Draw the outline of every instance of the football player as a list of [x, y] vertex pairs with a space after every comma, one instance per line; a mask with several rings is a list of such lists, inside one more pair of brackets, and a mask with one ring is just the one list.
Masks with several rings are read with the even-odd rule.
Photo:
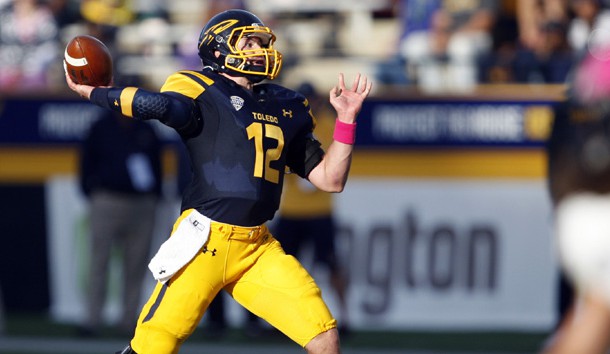
[[244, 307], [267, 321], [311, 353], [340, 353], [337, 324], [322, 298], [319, 287], [294, 257], [286, 255], [264, 224], [273, 217], [278, 207], [286, 167], [325, 192], [342, 192], [347, 180], [355, 137], [356, 118], [364, 100], [370, 93], [372, 84], [365, 76], [357, 75], [350, 87], [345, 85], [343, 74], [339, 75], [338, 85], [330, 90], [330, 101], [337, 114], [333, 141], [325, 152], [313, 135], [315, 121], [306, 98], [294, 91], [261, 81], [278, 77], [283, 57], [273, 46], [276, 37], [270, 28], [252, 13], [241, 10], [228, 10], [213, 17], [202, 29], [199, 40], [199, 55], [204, 66], [201, 71], [180, 71], [170, 76], [158, 93], [134, 87], [94, 87], [76, 84], [66, 75], [68, 87], [98, 105], [137, 119], [155, 119], [177, 130], [188, 150], [192, 171], [192, 180], [184, 192], [181, 215], [176, 222], [172, 233], [148, 266], [159, 283], [142, 311], [131, 343], [120, 353], [161, 354], [177, 353], [182, 342], [194, 331], [210, 302], [221, 290], [225, 290]]
[[551, 195], [556, 207], [555, 226], [560, 262], [575, 290], [575, 301], [548, 346], [544, 350], [544, 354], [607, 353], [610, 348], [610, 151], [610, 52], [592, 50], [578, 66], [575, 71], [569, 99], [558, 106], [552, 133], [549, 143], [549, 178]]

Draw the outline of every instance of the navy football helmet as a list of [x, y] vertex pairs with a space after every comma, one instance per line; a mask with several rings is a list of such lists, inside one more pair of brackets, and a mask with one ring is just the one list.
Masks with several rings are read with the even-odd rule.
[[[276, 37], [270, 28], [265, 26], [260, 19], [248, 11], [235, 9], [222, 12], [210, 19], [200, 33], [198, 45], [198, 53], [204, 66], [209, 66], [214, 70], [236, 76], [243, 76], [256, 83], [266, 79], [274, 79], [279, 73], [282, 63], [282, 54], [273, 48]], [[241, 50], [237, 46], [241, 38], [256, 37], [260, 39], [262, 48], [258, 49], [245, 49]], [[217, 50], [220, 54], [217, 58], [215, 54]]]

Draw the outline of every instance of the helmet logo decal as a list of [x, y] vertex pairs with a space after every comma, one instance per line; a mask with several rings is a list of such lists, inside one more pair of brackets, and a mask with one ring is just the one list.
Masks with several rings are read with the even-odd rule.
[[242, 108], [244, 103], [244, 99], [238, 96], [231, 96], [230, 99], [231, 99], [231, 103], [235, 109], [237, 111], [238, 111]]
[[219, 42], [223, 42], [218, 38], [222, 39], [222, 36], [215, 36], [217, 35], [225, 30], [238, 23], [238, 20], [234, 19], [230, 20], [227, 20], [219, 23], [211, 27], [206, 31], [205, 36], [201, 41], [199, 48], [204, 43], [208, 44], [212, 42], [215, 38]]
[[216, 25], [211, 27], [208, 31], [214, 33], [214, 34], [218, 34], [229, 28], [239, 22], [235, 19], [232, 20], [228, 20], [221, 22]]

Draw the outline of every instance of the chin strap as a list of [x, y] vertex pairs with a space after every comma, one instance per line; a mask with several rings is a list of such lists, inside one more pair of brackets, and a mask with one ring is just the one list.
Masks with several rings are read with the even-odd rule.
[[119, 351], [114, 354], [138, 354], [129, 346], [131, 345], [127, 345], [125, 348], [120, 351]]

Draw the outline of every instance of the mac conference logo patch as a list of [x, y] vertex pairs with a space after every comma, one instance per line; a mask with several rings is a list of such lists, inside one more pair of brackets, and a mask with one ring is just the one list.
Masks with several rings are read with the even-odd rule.
[[238, 111], [242, 108], [244, 103], [244, 99], [238, 96], [231, 96], [230, 99], [231, 99], [231, 103], [235, 109], [237, 111]]

